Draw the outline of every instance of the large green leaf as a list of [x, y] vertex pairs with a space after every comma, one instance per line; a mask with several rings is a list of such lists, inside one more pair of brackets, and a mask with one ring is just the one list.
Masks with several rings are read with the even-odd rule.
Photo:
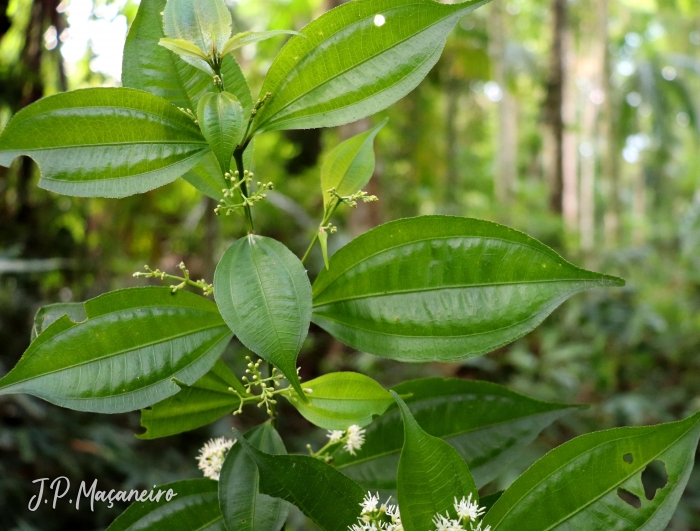
[[371, 422], [374, 416], [381, 415], [394, 401], [389, 392], [373, 379], [359, 373], [347, 372], [334, 372], [304, 383], [304, 387], [307, 391], [308, 404], [303, 402], [292, 396], [290, 401], [306, 419], [317, 426], [330, 430], [346, 430], [352, 424], [365, 426]]
[[190, 386], [178, 383], [181, 389], [178, 393], [141, 411], [141, 425], [147, 430], [143, 433], [136, 436], [142, 439], [153, 439], [172, 435], [192, 430], [211, 423], [223, 416], [230, 413], [239, 407], [240, 401], [239, 397], [228, 389], [233, 388], [242, 396], [247, 396], [246, 390], [234, 374], [223, 361], [218, 359], [211, 370]]
[[139, 90], [112, 88], [94, 88], [59, 94], [42, 99], [17, 113], [0, 135], [0, 165], [8, 166], [19, 155], [31, 156], [39, 165], [43, 175], [38, 186], [66, 195], [110, 197], [122, 197], [151, 190], [175, 180], [195, 165], [209, 151], [209, 147], [196, 126], [190, 118], [163, 99]]
[[[285, 522], [289, 508], [288, 504], [283, 500], [259, 493], [259, 473], [256, 464], [240, 444], [235, 444], [228, 453], [222, 468], [219, 481], [219, 503], [228, 531], [278, 531]], [[251, 445], [267, 454], [287, 454], [286, 449], [282, 440], [269, 420], [247, 432], [244, 437]]]
[[227, 531], [218, 503], [217, 494], [218, 485], [216, 481], [205, 479], [195, 479], [175, 482], [158, 487], [154, 492], [171, 490], [176, 494], [169, 502], [165, 501], [165, 494], [161, 496], [159, 502], [148, 501], [142, 502], [134, 502], [108, 527], [107, 531]]
[[87, 301], [84, 305], [87, 320], [75, 324], [67, 315], [58, 319], [35, 339], [14, 368], [0, 380], [0, 394], [28, 393], [58, 405], [76, 410], [109, 413], [130, 411], [151, 405], [177, 393], [180, 389], [173, 379], [191, 385], [210, 369], [233, 336], [212, 301], [188, 292], [173, 293], [167, 286], [118, 290]]
[[575, 294], [594, 287], [624, 285], [621, 279], [584, 270], [572, 265], [548, 247], [522, 233], [495, 223], [466, 218], [443, 216], [425, 216], [394, 221], [380, 226], [358, 237], [332, 256], [329, 270], [322, 270], [314, 284], [314, 322], [345, 343], [357, 349], [384, 357], [411, 362], [460, 360], [485, 353], [513, 341], [531, 331], [565, 300]]
[[256, 464], [260, 474], [260, 493], [283, 499], [295, 505], [323, 531], [347, 531], [349, 526], [356, 523], [360, 512], [360, 505], [366, 493], [361, 487], [322, 460], [308, 456], [294, 455], [272, 455], [259, 451], [241, 437], [234, 428], [237, 438]]
[[397, 497], [404, 531], [421, 531], [433, 529], [433, 519], [436, 514], [444, 514], [453, 507], [453, 499], [471, 495], [473, 500], [478, 500], [477, 488], [467, 465], [455, 449], [443, 440], [432, 436], [423, 431], [400, 396], [392, 391], [401, 412], [404, 428], [404, 442], [399, 462], [397, 478]]
[[379, 131], [384, 127], [388, 120], [388, 118], [372, 129], [346, 140], [333, 149], [325, 159], [321, 169], [321, 185], [324, 201], [324, 211], [327, 211], [334, 198], [327, 193], [329, 189], [334, 189], [339, 196], [349, 196], [359, 191], [368, 183], [374, 172], [375, 166], [374, 140]]
[[[214, 84], [211, 76], [184, 62], [175, 54], [158, 44], [164, 36], [162, 14], [166, 5], [166, 0], [142, 0], [127, 37], [124, 50], [122, 82], [124, 86], [144, 90], [161, 97], [178, 106], [196, 111], [198, 101], [206, 92], [219, 92]], [[251, 111], [253, 103], [249, 88], [238, 64], [232, 56], [227, 56], [222, 60], [221, 75], [225, 90], [235, 95], [241, 103], [246, 113]]]
[[296, 359], [308, 332], [311, 314], [311, 287], [304, 267], [296, 256], [280, 242], [263, 236], [248, 235], [230, 246], [217, 266], [214, 281], [215, 297], [223, 318], [243, 344], [262, 358], [278, 367], [284, 374], [299, 394], [303, 396], [296, 369]]
[[259, 112], [254, 126], [257, 131], [306, 128], [329, 127], [351, 122], [375, 113], [389, 106], [412, 90], [427, 74], [440, 56], [448, 34], [460, 18], [489, 0], [480, 0], [448, 5], [429, 0], [359, 0], [346, 3], [324, 14], [300, 32], [308, 38], [292, 37], [272, 63], [260, 94], [272, 93], [272, 97]]
[[[616, 429], [583, 435], [555, 449], [538, 461], [510, 486], [489, 511], [484, 520], [495, 531], [539, 531], [583, 529], [587, 531], [661, 531], [666, 529], [691, 473], [700, 431], [700, 412], [683, 421], [649, 427]], [[642, 483], [644, 470], [654, 461], [662, 461], [668, 477], [666, 486], [657, 490], [646, 488]], [[637, 498], [638, 508], [623, 500], [623, 497]]]
[[[422, 429], [432, 436], [443, 438], [454, 447], [467, 463], [479, 489], [503, 473], [543, 429], [562, 416], [576, 410], [576, 406], [539, 401], [519, 394], [494, 383], [458, 379], [428, 378], [404, 382], [394, 387], [394, 391], [401, 395]], [[339, 450], [333, 457], [336, 467], [368, 490], [392, 494], [396, 489], [396, 475], [403, 436], [400, 412], [394, 407], [366, 428], [366, 441], [355, 457]]]
[[31, 341], [33, 341], [47, 328], [54, 322], [61, 317], [66, 315], [74, 322], [80, 322], [87, 319], [84, 303], [58, 303], [45, 306], [40, 308], [35, 315], [34, 320], [34, 324], [31, 333]]
[[244, 131], [246, 123], [244, 119], [242, 106], [236, 97], [226, 91], [216, 94], [210, 93], [205, 95], [200, 99], [197, 112], [199, 124], [202, 133], [209, 144], [219, 163], [222, 173], [230, 172], [232, 154]]

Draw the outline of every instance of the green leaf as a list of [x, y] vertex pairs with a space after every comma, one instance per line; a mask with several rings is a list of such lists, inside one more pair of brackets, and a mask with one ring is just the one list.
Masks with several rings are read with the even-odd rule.
[[308, 38], [292, 37], [270, 67], [260, 94], [272, 93], [272, 97], [259, 112], [254, 127], [258, 131], [307, 128], [330, 127], [352, 122], [386, 108], [410, 92], [428, 73], [440, 56], [448, 34], [460, 18], [489, 0], [480, 0], [448, 5], [429, 0], [373, 0], [349, 2], [329, 11], [300, 31]]
[[162, 46], [178, 55], [182, 60], [191, 64], [200, 70], [212, 76], [215, 74], [208, 62], [207, 55], [195, 45], [183, 39], [175, 39], [161, 38], [158, 45]]
[[[228, 531], [278, 531], [283, 526], [290, 506], [284, 501], [258, 492], [260, 479], [257, 466], [240, 444], [235, 444], [228, 453], [222, 468], [219, 481], [219, 503]], [[243, 437], [254, 447], [268, 454], [287, 454], [282, 439], [269, 421], [248, 431]]]
[[[141, 0], [136, 18], [132, 24], [128, 34], [124, 49], [122, 82], [124, 86], [144, 90], [167, 100], [179, 107], [186, 108], [196, 111], [198, 101], [205, 92], [219, 92], [213, 83], [212, 76], [182, 61], [181, 58], [158, 44], [164, 36], [161, 12], [165, 10], [166, 0]], [[222, 60], [221, 75], [225, 90], [235, 95], [239, 100], [247, 114], [252, 108], [253, 103], [249, 88], [238, 64], [232, 56], [227, 56]]]
[[234, 149], [240, 140], [246, 125], [241, 104], [235, 96], [226, 92], [216, 94], [210, 93], [205, 95], [200, 99], [197, 112], [199, 125], [203, 135], [208, 142], [220, 165], [222, 173], [228, 172], [231, 167], [231, 159]]
[[[479, 488], [492, 481], [508, 468], [543, 429], [559, 418], [576, 410], [576, 406], [534, 400], [493, 383], [452, 378], [427, 378], [403, 382], [392, 389], [401, 395], [422, 429], [432, 436], [443, 438], [454, 447], [467, 463]], [[337, 451], [333, 458], [337, 468], [368, 490], [392, 494], [396, 489], [396, 475], [400, 451], [403, 444], [402, 420], [398, 409], [392, 408], [366, 428], [366, 441], [355, 457], [344, 451]]]
[[181, 56], [186, 56], [206, 60], [207, 56], [200, 48], [188, 41], [181, 39], [175, 39], [161, 38], [159, 41], [159, 45], [168, 49]]
[[290, 401], [295, 408], [310, 422], [322, 428], [330, 430], [345, 430], [351, 425], [356, 424], [364, 427], [371, 422], [374, 416], [381, 415], [394, 402], [392, 396], [381, 385], [371, 378], [361, 374], [350, 372], [337, 372], [328, 374], [304, 383], [304, 389], [310, 389], [307, 395], [308, 403], [300, 402], [296, 397], [292, 397]]
[[[161, 496], [159, 502], [148, 501], [132, 503], [107, 529], [107, 531], [223, 531], [227, 531], [218, 503], [217, 494], [218, 486], [216, 481], [205, 479], [195, 479], [174, 482], [157, 488], [154, 492], [171, 490], [177, 495], [168, 502], [165, 501], [165, 495]], [[143, 491], [137, 491], [139, 495]]]
[[[581, 529], [588, 531], [661, 531], [666, 529], [691, 473], [700, 431], [700, 412], [683, 421], [649, 427], [633, 428], [620, 428], [583, 435], [551, 451], [531, 467], [509, 487], [485, 517], [484, 523], [492, 526], [493, 531], [539, 531]], [[647, 490], [642, 483], [644, 470], [655, 461], [662, 461], [668, 476], [668, 483], [659, 490]], [[637, 509], [622, 499], [621, 495], [636, 497], [640, 505]]]
[[260, 478], [260, 493], [283, 499], [295, 505], [323, 531], [346, 531], [349, 526], [357, 522], [360, 511], [359, 505], [363, 500], [365, 493], [361, 487], [326, 463], [319, 459], [308, 456], [294, 455], [270, 455], [253, 448], [234, 428], [238, 440], [258, 467]]
[[565, 300], [577, 293], [595, 287], [625, 285], [622, 279], [587, 271], [570, 264], [548, 247], [522, 233], [498, 224], [466, 218], [443, 216], [423, 216], [386, 223], [360, 236], [334, 254], [330, 261], [330, 270], [322, 270], [314, 283], [314, 322], [345, 343], [359, 350], [388, 358], [412, 362], [439, 361], [455, 361], [483, 354], [513, 341], [531, 331]]
[[120, 289], [92, 299], [84, 304], [87, 320], [76, 324], [67, 316], [61, 317], [39, 335], [12, 370], [0, 380], [0, 394], [27, 393], [64, 407], [82, 411], [113, 413], [130, 411], [151, 405], [180, 391], [173, 378], [190, 386], [210, 369], [232, 337], [212, 301], [188, 292], [173, 293], [166, 287]]
[[166, 36], [172, 39], [181, 39], [191, 42], [208, 54], [223, 50], [228, 40], [231, 36], [232, 26], [232, 20], [231, 15], [223, 0], [168, 0], [163, 13], [163, 29]]
[[31, 341], [33, 341], [47, 328], [54, 322], [61, 317], [66, 315], [74, 322], [80, 322], [86, 320], [87, 316], [85, 312], [85, 307], [83, 303], [58, 303], [45, 306], [40, 308], [35, 315], [34, 320], [34, 324], [31, 333]]
[[374, 138], [389, 120], [385, 119], [380, 124], [365, 132], [346, 140], [333, 149], [324, 161], [321, 170], [321, 185], [324, 202], [324, 212], [328, 212], [336, 198], [327, 193], [329, 189], [334, 189], [339, 196], [349, 196], [359, 191], [366, 186], [375, 171]]
[[330, 265], [328, 254], [328, 234], [325, 229], [321, 227], [318, 231], [318, 237], [322, 252], [322, 257], [323, 255], [324, 262], [326, 269], [329, 269]]
[[143, 433], [136, 436], [141, 439], [153, 439], [172, 435], [192, 430], [211, 423], [223, 416], [232, 412], [240, 406], [240, 400], [236, 394], [231, 392], [228, 388], [233, 388], [242, 396], [247, 396], [246, 390], [233, 373], [223, 361], [218, 359], [211, 370], [190, 386], [178, 383], [181, 389], [178, 393], [146, 409], [141, 409], [141, 425], [147, 430]]
[[122, 197], [148, 191], [171, 182], [189, 170], [209, 151], [209, 147], [191, 119], [161, 98], [138, 90], [114, 88], [91, 88], [51, 96], [38, 101], [17, 113], [0, 135], [0, 165], [9, 166], [13, 159], [20, 155], [30, 156], [39, 164], [42, 174], [39, 187], [67, 195], [95, 197]]
[[299, 260], [286, 246], [270, 238], [254, 235], [248, 235], [232, 244], [222, 258], [217, 267], [214, 280], [215, 298], [225, 321], [244, 345], [259, 356], [279, 368], [298, 393], [304, 398], [296, 369], [296, 359], [308, 332], [311, 314], [311, 288], [305, 268]]
[[248, 31], [236, 34], [227, 41], [220, 55], [226, 55], [237, 49], [249, 44], [256, 43], [262, 41], [267, 40], [276, 36], [288, 34], [289, 35], [296, 35], [304, 37], [304, 35], [294, 30], [273, 30], [269, 31], [258, 32]]
[[400, 396], [391, 390], [401, 412], [404, 428], [404, 442], [399, 463], [397, 479], [397, 497], [404, 531], [422, 531], [434, 529], [433, 518], [438, 513], [444, 514], [449, 510], [453, 510], [453, 498], [472, 495], [474, 500], [478, 500], [477, 488], [467, 465], [458, 453], [446, 442], [423, 431]]

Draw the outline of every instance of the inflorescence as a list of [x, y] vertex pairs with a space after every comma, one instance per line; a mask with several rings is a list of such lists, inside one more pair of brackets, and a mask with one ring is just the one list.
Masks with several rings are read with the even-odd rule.
[[182, 289], [187, 285], [202, 289], [205, 296], [213, 294], [214, 290], [213, 285], [208, 283], [203, 279], [196, 281], [191, 280], [189, 271], [183, 261], [177, 266], [182, 270], [184, 277], [168, 274], [158, 269], [154, 270], [147, 265], [144, 266], [147, 272], [135, 272], [132, 277], [139, 278], [159, 278], [162, 280], [169, 279], [181, 281], [176, 285], [171, 285], [173, 294]]
[[332, 461], [332, 456], [329, 451], [338, 445], [343, 444], [344, 450], [354, 456], [359, 448], [360, 450], [365, 441], [366, 430], [357, 425], [352, 425], [346, 430], [332, 430], [328, 431], [327, 436], [329, 440], [328, 443], [316, 452], [313, 451], [310, 444], [307, 444], [307, 448], [311, 456], [321, 459], [327, 462]]
[[201, 449], [197, 457], [198, 463], [198, 467], [203, 473], [205, 477], [219, 481], [220, 474], [226, 455], [231, 448], [237, 441], [221, 437], [214, 439], [209, 439]]
[[[269, 377], [264, 378], [259, 368], [263, 360], [252, 361], [249, 356], [245, 356], [248, 361], [246, 372], [251, 377], [245, 376], [242, 377], [243, 384], [246, 390], [246, 396], [244, 396], [232, 387], [228, 389], [237, 395], [240, 401], [239, 408], [232, 414], [237, 415], [242, 413], [243, 404], [254, 402], [258, 402], [258, 408], [265, 407], [266, 411], [269, 416], [274, 416], [277, 401], [275, 395], [284, 394], [289, 397], [293, 394], [293, 390], [290, 386], [280, 389], [275, 389], [281, 386], [281, 381], [286, 377], [277, 370], [274, 366]], [[260, 387], [260, 394], [253, 394], [254, 387]]]
[[[248, 186], [253, 182], [254, 174], [245, 169], [241, 179], [239, 171], [235, 171], [233, 174], [226, 172], [224, 176], [226, 180], [230, 182], [230, 187], [222, 189], [223, 197], [214, 211], [218, 216], [221, 212], [225, 212], [227, 216], [239, 209], [253, 206], [258, 202], [267, 197], [266, 191], [273, 188], [273, 182], [263, 183], [257, 181], [257, 189], [254, 193], [247, 196], [244, 194], [243, 189], [249, 189]], [[241, 202], [235, 203], [230, 201], [236, 197], [241, 197]]]

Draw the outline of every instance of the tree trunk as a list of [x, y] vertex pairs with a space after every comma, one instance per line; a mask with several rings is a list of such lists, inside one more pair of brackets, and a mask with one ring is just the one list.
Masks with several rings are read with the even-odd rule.
[[568, 24], [567, 7], [567, 0], [552, 0], [553, 37], [551, 49], [549, 78], [547, 84], [547, 93], [543, 110], [545, 126], [547, 130], [545, 141], [545, 165], [550, 192], [549, 197], [549, 205], [552, 212], [562, 213], [563, 176], [564, 130], [563, 110], [565, 83], [565, 35]]
[[502, 92], [502, 97], [498, 104], [497, 160], [495, 165], [494, 182], [494, 194], [499, 204], [506, 205], [511, 204], [517, 178], [517, 110], [516, 101], [509, 88], [507, 72], [507, 30], [503, 4], [499, 2], [495, 2], [490, 5], [489, 24], [489, 55], [491, 61], [494, 81], [498, 84]]

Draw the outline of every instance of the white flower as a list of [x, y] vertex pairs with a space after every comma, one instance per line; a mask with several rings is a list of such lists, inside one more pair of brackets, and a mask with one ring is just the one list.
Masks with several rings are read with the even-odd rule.
[[485, 513], [486, 508], [479, 508], [478, 502], [472, 502], [472, 495], [471, 492], [467, 498], [463, 497], [459, 502], [455, 496], [454, 501], [454, 508], [460, 520], [464, 520], [468, 522], [476, 521], [479, 518]]
[[372, 514], [377, 510], [377, 506], [379, 502], [378, 492], [377, 496], [373, 496], [369, 491], [360, 504], [362, 508], [361, 514], [365, 515], [366, 514]]
[[344, 435], [344, 431], [340, 430], [329, 430], [326, 436], [330, 439], [330, 443], [336, 443], [340, 441]]
[[476, 527], [472, 524], [471, 531], [491, 531], [491, 526], [489, 525], [486, 526], [486, 528], [482, 528], [482, 525], [480, 521]]
[[436, 527], [436, 531], [450, 531], [451, 527], [451, 521], [448, 516], [444, 516], [440, 514], [436, 514], [433, 519], [433, 523]]
[[202, 470], [204, 476], [218, 481], [223, 463], [227, 453], [236, 441], [227, 439], [222, 437], [209, 440], [201, 449], [197, 458], [199, 470]]
[[365, 435], [366, 431], [358, 425], [352, 425], [348, 428], [346, 438], [345, 448], [352, 456], [356, 455], [354, 450], [359, 450], [365, 442]]

